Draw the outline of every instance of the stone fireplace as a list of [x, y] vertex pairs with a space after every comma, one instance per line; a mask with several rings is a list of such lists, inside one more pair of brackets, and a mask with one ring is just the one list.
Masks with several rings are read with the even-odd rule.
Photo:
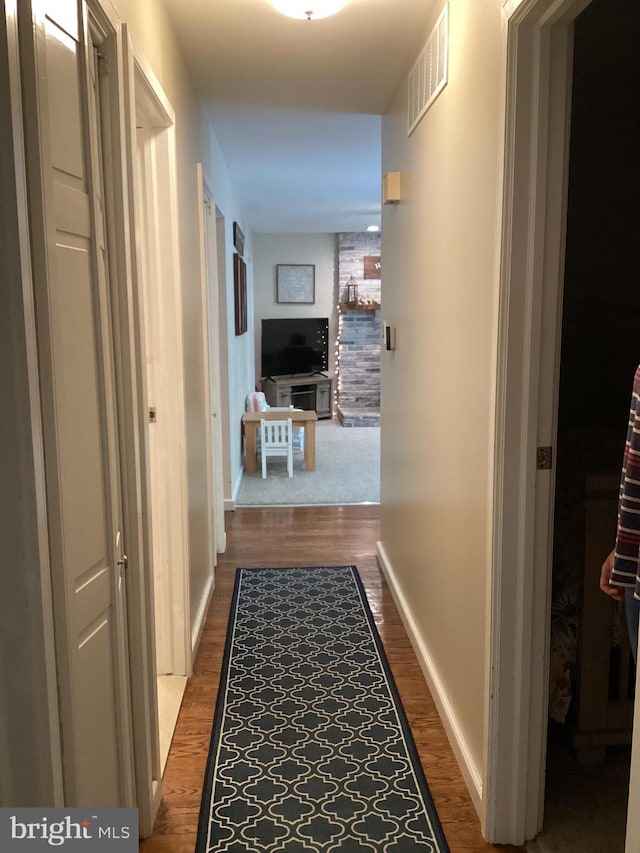
[[[337, 408], [340, 421], [344, 427], [363, 426], [378, 426], [380, 419], [380, 366], [381, 332], [380, 306], [381, 286], [380, 279], [364, 278], [364, 257], [380, 257], [380, 233], [360, 233], [342, 233], [338, 235], [339, 293], [339, 312], [337, 380]], [[347, 304], [347, 285], [354, 282], [358, 286], [358, 302]]]

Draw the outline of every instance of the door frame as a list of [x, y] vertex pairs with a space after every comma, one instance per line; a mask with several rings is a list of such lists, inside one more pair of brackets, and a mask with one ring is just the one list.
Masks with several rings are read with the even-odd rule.
[[201, 163], [197, 167], [197, 193], [199, 213], [203, 311], [205, 319], [205, 332], [208, 344], [206, 348], [207, 372], [207, 402], [210, 414], [210, 447], [212, 517], [213, 521], [212, 530], [215, 555], [224, 553], [226, 549], [226, 535], [224, 519], [224, 477], [222, 423], [221, 353], [223, 337], [221, 331], [221, 321], [218, 295], [220, 286], [218, 257], [216, 205]]
[[155, 633], [153, 629], [153, 583], [148, 478], [148, 443], [146, 433], [146, 396], [144, 352], [135, 276], [135, 254], [131, 238], [131, 219], [133, 215], [133, 184], [127, 158], [127, 141], [131, 119], [127, 101], [125, 56], [121, 23], [110, 6], [101, 0], [88, 0], [94, 34], [98, 33], [100, 50], [109, 66], [109, 83], [103, 86], [103, 140], [109, 179], [105, 183], [109, 260], [116, 286], [112, 292], [113, 344], [118, 405], [123, 516], [128, 560], [127, 585], [128, 600], [127, 623], [128, 649], [131, 680], [130, 691], [134, 754], [135, 792], [141, 838], [150, 836], [160, 803], [162, 790], [155, 660]]
[[117, 45], [117, 24], [102, 8], [84, 0], [82, 9], [83, 57], [84, 72], [82, 89], [83, 111], [86, 117], [88, 142], [92, 155], [92, 216], [96, 242], [99, 231], [104, 234], [105, 259], [102, 265], [101, 312], [108, 320], [109, 339], [102, 342], [107, 354], [108, 381], [113, 390], [113, 410], [109, 412], [109, 431], [115, 448], [114, 471], [118, 483], [117, 506], [120, 523], [116, 538], [116, 557], [119, 572], [114, 585], [119, 604], [116, 609], [115, 627], [117, 638], [117, 689], [119, 701], [116, 711], [122, 736], [120, 744], [123, 784], [127, 804], [136, 802], [130, 664], [128, 628], [128, 545], [124, 511], [124, 496], [126, 492], [126, 475], [120, 430], [124, 420], [121, 377], [116, 376], [116, 347], [119, 319], [114, 310], [118, 297], [119, 285], [114, 261], [117, 254], [114, 217], [107, 200], [115, 174], [113, 166], [113, 139], [109, 133], [110, 124], [120, 112], [117, 100], [110, 97], [116, 81], [114, 66], [109, 74], [100, 73], [110, 53], [113, 67]]
[[200, 316], [200, 334], [201, 350], [203, 406], [207, 418], [204, 431], [205, 501], [204, 511], [205, 519], [207, 579], [193, 623], [191, 641], [191, 649], [194, 657], [196, 652], [204, 625], [212, 594], [215, 587], [215, 571], [218, 550], [217, 546], [218, 534], [217, 521], [219, 513], [216, 497], [217, 469], [214, 452], [215, 429], [217, 413], [213, 403], [217, 389], [215, 378], [214, 342], [217, 341], [211, 321], [208, 294], [210, 275], [208, 264], [207, 227], [205, 203], [205, 183], [202, 163], [196, 163], [196, 195], [198, 230], [200, 278], [199, 300]]
[[218, 294], [218, 308], [220, 343], [220, 394], [223, 467], [224, 511], [235, 511], [234, 486], [232, 479], [231, 452], [230, 388], [229, 369], [229, 331], [233, 323], [233, 315], [229, 316], [229, 308], [227, 292], [227, 245], [226, 238], [227, 226], [225, 216], [216, 205], [215, 212], [215, 239], [217, 266]]
[[555, 471], [536, 469], [536, 447], [555, 445], [557, 417], [572, 84], [573, 22], [591, 0], [503, 0], [504, 155], [501, 170], [502, 221], [497, 254], [499, 269], [496, 366], [496, 416], [494, 442], [492, 573], [489, 594], [490, 621], [483, 829], [487, 841], [520, 845], [542, 830], [546, 757], [552, 533]]
[[174, 498], [161, 507], [153, 497], [149, 479], [152, 462], [149, 456], [149, 438], [145, 435], [148, 468], [145, 484], [145, 500], [152, 528], [155, 520], [169, 529], [169, 565], [160, 594], [164, 602], [161, 615], [162, 631], [169, 639], [169, 661], [165, 669], [171, 674], [189, 676], [192, 671], [192, 659], [187, 502], [186, 435], [184, 397], [181, 283], [178, 250], [179, 242], [176, 161], [175, 112], [150, 65], [131, 37], [127, 23], [121, 23], [125, 96], [128, 109], [126, 156], [131, 183], [130, 194], [130, 238], [135, 246], [132, 273], [137, 301], [138, 334], [144, 375], [140, 382], [144, 389], [142, 409], [143, 429], [148, 430], [148, 410], [155, 402], [148, 397], [146, 370], [149, 347], [145, 334], [145, 303], [148, 297], [145, 293], [141, 239], [135, 238], [141, 222], [142, 201], [138, 196], [136, 182], [137, 167], [136, 128], [138, 109], [158, 132], [151, 144], [149, 190], [155, 200], [160, 189], [164, 197], [151, 213], [154, 246], [150, 248], [159, 260], [159, 289], [168, 296], [164, 308], [167, 327], [160, 330], [160, 337], [169, 338], [172, 349], [170, 387], [174, 404], [158, 414], [168, 420], [171, 433], [171, 448], [165, 448], [166, 475]]

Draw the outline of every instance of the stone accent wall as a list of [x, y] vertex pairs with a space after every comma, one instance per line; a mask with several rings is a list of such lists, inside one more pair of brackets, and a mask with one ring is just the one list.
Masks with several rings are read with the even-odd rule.
[[339, 334], [339, 390], [338, 401], [340, 413], [349, 414], [351, 423], [358, 412], [363, 416], [368, 412], [379, 412], [380, 404], [380, 342], [381, 330], [379, 310], [356, 310], [341, 311]]
[[[339, 320], [337, 385], [338, 409], [339, 418], [344, 426], [375, 426], [379, 425], [381, 324], [380, 309], [341, 309]], [[352, 275], [358, 286], [358, 295], [360, 299], [379, 303], [381, 296], [381, 280], [364, 279], [364, 256], [380, 256], [380, 233], [360, 233], [343, 233], [338, 235], [339, 262], [338, 302], [345, 303], [347, 283]]]
[[359, 297], [379, 302], [381, 297], [381, 280], [364, 279], [364, 256], [380, 256], [381, 238], [380, 233], [360, 232], [338, 234], [339, 294], [339, 302], [346, 301], [346, 289], [350, 276], [354, 278], [358, 286]]

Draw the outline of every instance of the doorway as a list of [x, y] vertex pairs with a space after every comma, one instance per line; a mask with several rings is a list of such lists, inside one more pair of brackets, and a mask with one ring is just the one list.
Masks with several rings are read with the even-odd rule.
[[544, 827], [542, 837], [567, 848], [567, 838], [613, 851], [624, 849], [635, 675], [623, 616], [598, 589], [600, 565], [613, 545], [619, 481], [633, 375], [640, 360], [637, 331], [640, 327], [639, 262], [637, 252], [640, 217], [636, 202], [640, 188], [636, 143], [640, 126], [640, 64], [637, 48], [640, 31], [638, 14], [626, 0], [595, 0], [575, 19], [566, 247], [562, 318], [552, 576], [549, 726]]
[[141, 298], [141, 335], [145, 366], [147, 441], [149, 456], [149, 484], [148, 493], [154, 590], [154, 626], [161, 772], [164, 767], [191, 664], [190, 598], [189, 593], [189, 536], [187, 516], [187, 475], [184, 445], [185, 427], [182, 322], [176, 236], [175, 161], [175, 138], [173, 110], [152, 71], [139, 56], [134, 58], [135, 114], [136, 239], [138, 250], [139, 291]]
[[[538, 834], [543, 827], [547, 732], [553, 511], [555, 488], [554, 455], [557, 432], [561, 326], [567, 209], [574, 21], [590, 4], [589, 0], [514, 0], [504, 4], [506, 87], [503, 228], [501, 238], [497, 365], [494, 535], [488, 720], [485, 834], [490, 841], [520, 844]], [[612, 86], [614, 79], [605, 61], [602, 74]]]

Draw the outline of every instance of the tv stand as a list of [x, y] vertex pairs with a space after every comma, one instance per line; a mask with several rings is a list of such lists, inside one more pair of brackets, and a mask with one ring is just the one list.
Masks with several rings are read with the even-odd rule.
[[261, 379], [261, 388], [269, 405], [278, 407], [293, 406], [300, 409], [315, 410], [319, 419], [332, 417], [332, 378], [316, 372], [315, 374], [268, 377]]

